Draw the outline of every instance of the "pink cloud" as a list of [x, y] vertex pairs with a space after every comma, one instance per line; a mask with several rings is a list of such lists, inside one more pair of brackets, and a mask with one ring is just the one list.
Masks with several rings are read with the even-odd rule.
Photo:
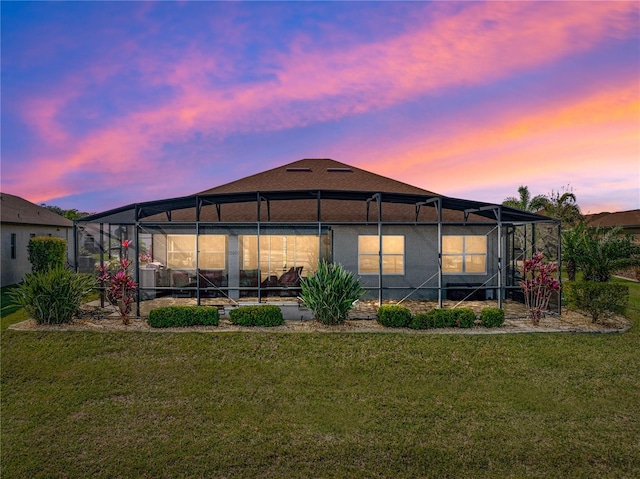
[[[288, 53], [274, 53], [261, 72], [272, 75], [268, 81], [239, 83], [223, 88], [216, 87], [210, 77], [233, 78], [236, 73], [235, 59], [224, 58], [222, 51], [193, 46], [180, 55], [176, 52], [162, 53], [174, 61], [167, 62], [158, 54], [141, 56], [134, 45], [128, 45], [127, 61], [135, 60], [144, 77], [143, 84], [172, 86], [172, 95], [150, 107], [114, 118], [111, 125], [90, 132], [83, 138], [71, 138], [58, 119], [72, 101], [127, 69], [125, 62], [110, 58], [107, 67], [102, 59], [89, 69], [87, 80], [68, 80], [55, 97], [36, 97], [30, 101], [24, 115], [37, 131], [40, 141], [53, 147], [49, 154], [36, 159], [38, 166], [48, 172], [47, 185], [37, 184], [27, 175], [12, 178], [19, 189], [34, 198], [51, 198], [68, 188], [63, 186], [70, 170], [107, 173], [104, 182], [116, 184], [122, 176], [153, 168], [154, 158], [159, 158], [164, 143], [187, 141], [196, 130], [220, 139], [231, 133], [280, 130], [357, 115], [453, 87], [482, 84], [556, 61], [566, 55], [584, 51], [604, 41], [637, 35], [638, 25], [637, 7], [631, 2], [566, 3], [552, 2], [521, 3], [517, 2], [464, 4], [464, 8], [453, 14], [446, 6], [426, 28], [423, 20], [408, 26], [406, 33], [384, 41], [352, 45], [328, 50], [300, 36]], [[585, 115], [600, 115], [604, 122], [612, 122], [612, 113], [599, 108], [597, 103], [555, 110], [552, 129], [544, 111], [535, 116], [496, 123], [491, 130], [477, 130], [467, 134], [454, 134], [424, 149], [418, 144], [403, 159], [418, 165], [422, 158], [461, 158], [494, 149], [505, 141], [517, 150], [519, 141], [562, 141], [553, 132], [565, 129], [573, 144], [580, 140], [572, 134], [592, 133], [592, 129], [572, 130], [571, 125]], [[512, 157], [506, 152], [488, 160], [496, 169]], [[631, 113], [620, 106], [621, 122], [627, 122]], [[90, 191], [94, 186], [78, 184], [73, 187], [76, 191]], [[443, 177], [454, 171], [444, 169]]]
[[[232, 79], [235, 71], [220, 51], [192, 47], [177, 60], [168, 64], [159, 59], [146, 60], [149, 83], [169, 85], [177, 89], [177, 96], [172, 101], [159, 105], [136, 118], [148, 122], [149, 129], [175, 121], [187, 128], [194, 127], [220, 132], [275, 130], [331, 120], [383, 107], [440, 89], [465, 84], [479, 84], [507, 76], [518, 70], [534, 68], [556, 60], [567, 54], [582, 51], [608, 38], [635, 35], [638, 27], [634, 5], [616, 2], [586, 3], [577, 8], [572, 4], [554, 3], [491, 3], [472, 4], [454, 16], [442, 16], [425, 29], [420, 23], [405, 34], [384, 42], [359, 45], [329, 51], [317, 45], [305, 45], [305, 39], [293, 44], [288, 54], [275, 54], [263, 72], [275, 75], [271, 81], [236, 85], [219, 90], [210, 84], [210, 74]], [[172, 53], [169, 58], [179, 57]]]
[[639, 177], [640, 98], [636, 77], [611, 82], [606, 89], [599, 85], [587, 93], [570, 95], [542, 104], [519, 105], [517, 109], [502, 108], [483, 113], [482, 121], [475, 117], [480, 112], [471, 110], [467, 112], [470, 121], [461, 124], [457, 118], [443, 119], [437, 136], [407, 136], [385, 149], [376, 144], [375, 150], [361, 148], [353, 152], [358, 162], [378, 172], [442, 194], [466, 197], [482, 190], [485, 200], [497, 202], [514, 193], [520, 184], [537, 185], [541, 188], [535, 193], [547, 193], [569, 183], [593, 184], [589, 191], [577, 192], [588, 198], [590, 208], [598, 210], [598, 196], [604, 200], [611, 191], [626, 192], [618, 206], [638, 201], [640, 193]]

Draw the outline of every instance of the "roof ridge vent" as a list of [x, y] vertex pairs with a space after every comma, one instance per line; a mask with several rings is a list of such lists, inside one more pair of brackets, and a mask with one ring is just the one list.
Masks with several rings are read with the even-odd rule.
[[311, 172], [312, 170], [311, 168], [307, 167], [290, 167], [286, 168], [287, 173], [288, 172]]
[[330, 167], [332, 168], [327, 168], [327, 172], [336, 172], [347, 173], [351, 173], [354, 171], [350, 168], [346, 167]]

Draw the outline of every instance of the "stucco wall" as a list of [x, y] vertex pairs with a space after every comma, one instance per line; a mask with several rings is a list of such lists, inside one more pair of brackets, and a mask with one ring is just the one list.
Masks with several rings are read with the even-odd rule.
[[[1, 287], [18, 283], [23, 279], [25, 273], [31, 272], [31, 264], [28, 259], [28, 255], [27, 248], [31, 235], [40, 236], [49, 236], [62, 238], [67, 240], [67, 263], [73, 263], [73, 234], [71, 228], [43, 226], [39, 225], [22, 225], [7, 223], [3, 223], [1, 227]], [[11, 235], [16, 233], [16, 258], [11, 258]]]

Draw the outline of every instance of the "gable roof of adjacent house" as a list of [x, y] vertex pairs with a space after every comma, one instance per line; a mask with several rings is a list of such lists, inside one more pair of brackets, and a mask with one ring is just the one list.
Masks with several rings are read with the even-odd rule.
[[39, 206], [20, 197], [5, 193], [0, 193], [0, 219], [2, 223], [64, 227], [69, 228], [73, 227], [73, 222], [43, 207]]

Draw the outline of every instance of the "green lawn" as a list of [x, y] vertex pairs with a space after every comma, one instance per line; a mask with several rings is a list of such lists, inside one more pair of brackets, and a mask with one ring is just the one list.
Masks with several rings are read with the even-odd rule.
[[631, 282], [632, 302], [628, 312], [635, 326], [626, 334], [414, 335], [399, 334], [151, 333], [57, 333], [2, 331], [2, 387], [1, 460], [3, 477], [243, 478], [336, 477], [374, 478], [457, 477], [640, 477], [640, 285]]

